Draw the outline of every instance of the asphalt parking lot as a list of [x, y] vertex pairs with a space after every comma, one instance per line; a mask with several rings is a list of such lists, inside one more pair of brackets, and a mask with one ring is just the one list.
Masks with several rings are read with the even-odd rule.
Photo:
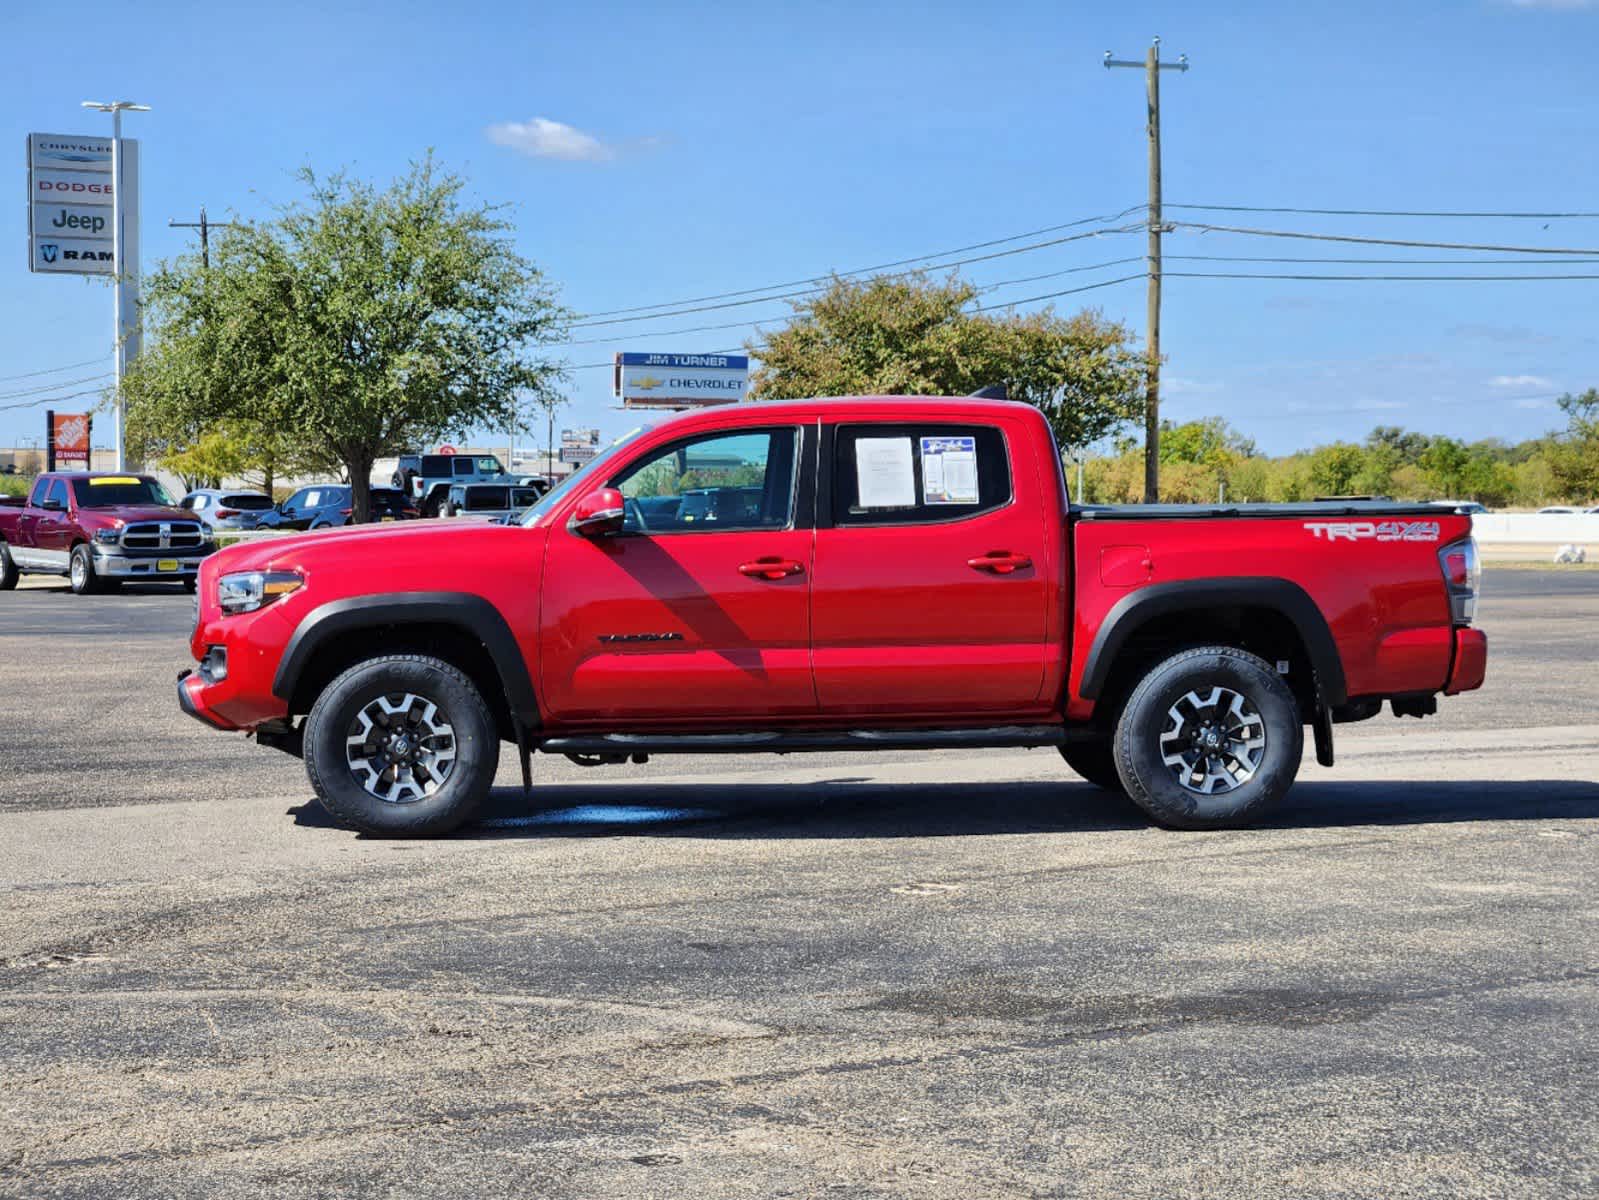
[[297, 761], [188, 721], [174, 704], [191, 604], [180, 590], [83, 598], [35, 581], [0, 601], [0, 1194], [33, 1196], [1004, 1197], [1575, 1197], [1599, 1194], [1599, 572], [1491, 567], [1480, 615], [1492, 641], [1488, 685], [1428, 720], [1341, 726], [1337, 769], [1307, 765], [1288, 806], [1262, 829], [1184, 835], [1153, 829], [1124, 802], [1073, 780], [1053, 752], [679, 759], [598, 771], [540, 758], [530, 805], [507, 753], [488, 822], [461, 837], [421, 844], [359, 838], [321, 816]]

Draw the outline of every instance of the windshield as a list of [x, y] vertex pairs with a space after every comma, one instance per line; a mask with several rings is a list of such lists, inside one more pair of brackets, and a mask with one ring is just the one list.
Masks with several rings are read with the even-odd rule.
[[530, 526], [536, 524], [568, 495], [578, 487], [604, 477], [609, 463], [619, 451], [648, 430], [652, 426], [639, 426], [621, 436], [592, 460], [550, 490], [524, 514], [518, 523]]
[[173, 507], [174, 501], [167, 491], [154, 479], [130, 476], [109, 476], [94, 478], [72, 480], [72, 486], [79, 508], [100, 508], [145, 505]]

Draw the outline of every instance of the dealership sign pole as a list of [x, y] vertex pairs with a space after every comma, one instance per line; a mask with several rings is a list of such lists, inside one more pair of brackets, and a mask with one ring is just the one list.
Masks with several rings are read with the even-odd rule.
[[128, 363], [137, 356], [139, 349], [139, 259], [137, 251], [137, 227], [136, 172], [127, 172], [125, 147], [121, 134], [122, 111], [149, 111], [149, 107], [122, 100], [108, 103], [84, 101], [82, 107], [111, 112], [113, 119], [112, 156], [113, 197], [114, 303], [114, 324], [116, 340], [115, 456], [117, 470], [126, 471], [126, 412], [123, 385]]

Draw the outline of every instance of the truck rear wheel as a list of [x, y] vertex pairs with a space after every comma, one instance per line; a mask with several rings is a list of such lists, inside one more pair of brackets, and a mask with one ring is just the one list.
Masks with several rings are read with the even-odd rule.
[[1234, 647], [1207, 646], [1180, 652], [1153, 668], [1134, 691], [1122, 713], [1113, 742], [1117, 771], [1130, 797], [1159, 824], [1178, 829], [1216, 829], [1244, 825], [1277, 803], [1293, 784], [1304, 749], [1302, 719], [1294, 694], [1266, 661]]
[[490, 790], [498, 764], [499, 741], [494, 719], [478, 689], [466, 675], [444, 660], [422, 655], [389, 655], [362, 661], [341, 674], [317, 697], [304, 728], [304, 756], [308, 777], [323, 807], [335, 817], [367, 833], [393, 837], [431, 836], [450, 832], [474, 818]]
[[9, 547], [4, 541], [0, 541], [0, 591], [11, 590], [16, 587], [20, 576], [20, 572], [10, 554]]
[[1061, 755], [1071, 770], [1085, 781], [1105, 791], [1126, 793], [1117, 771], [1111, 737], [1107, 735], [1092, 740], [1074, 741], [1060, 747]]

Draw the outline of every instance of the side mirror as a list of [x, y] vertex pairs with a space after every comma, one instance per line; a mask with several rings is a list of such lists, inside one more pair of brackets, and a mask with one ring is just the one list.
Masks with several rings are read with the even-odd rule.
[[65, 505], [61, 502], [57, 500], [44, 500], [40, 506], [43, 511], [56, 512], [61, 512], [65, 510]]
[[574, 509], [568, 528], [580, 536], [594, 538], [612, 535], [622, 530], [625, 518], [625, 501], [620, 492], [613, 488], [602, 488], [585, 496]]

